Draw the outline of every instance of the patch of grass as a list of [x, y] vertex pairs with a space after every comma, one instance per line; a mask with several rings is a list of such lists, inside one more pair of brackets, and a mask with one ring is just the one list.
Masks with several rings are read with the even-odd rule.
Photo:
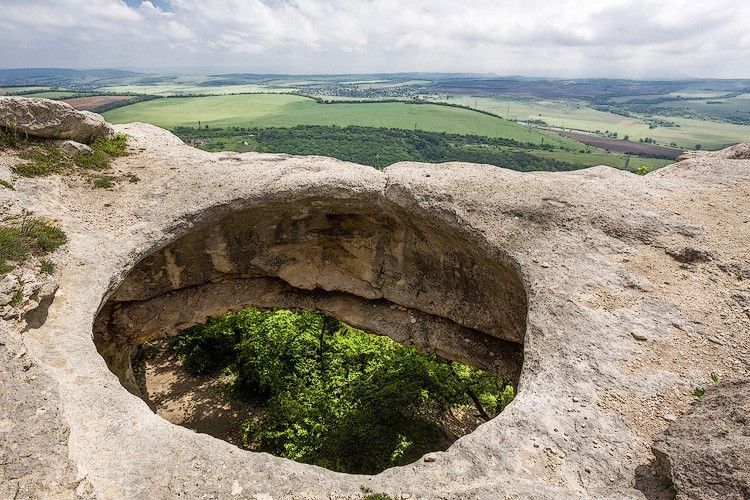
[[15, 190], [15, 187], [10, 183], [4, 180], [0, 179], [0, 186], [11, 190]]
[[362, 487], [360, 489], [364, 495], [363, 500], [394, 500], [390, 495], [383, 493], [374, 493], [370, 488]]
[[109, 167], [110, 160], [110, 156], [101, 150], [95, 150], [91, 153], [79, 153], [74, 156], [73, 160], [78, 167], [87, 170], [103, 170]]
[[114, 187], [118, 181], [118, 177], [114, 176], [102, 175], [95, 176], [91, 179], [95, 188], [99, 188], [108, 189]]
[[40, 219], [32, 218], [27, 218], [22, 221], [20, 228], [20, 232], [22, 236], [34, 240], [44, 252], [51, 252], [58, 248], [67, 242], [67, 237], [61, 229], [51, 225]]
[[47, 259], [42, 259], [40, 262], [40, 272], [44, 274], [51, 274], [54, 272], [55, 268], [55, 264], [51, 261]]
[[[44, 255], [57, 249], [68, 241], [67, 237], [62, 230], [38, 218], [25, 216], [16, 220], [7, 221], [0, 226], [0, 274], [4, 274], [10, 271], [18, 264], [23, 262], [31, 255]], [[51, 262], [46, 263], [41, 263], [43, 273], [50, 266]]]
[[74, 162], [80, 168], [87, 170], [103, 170], [109, 167], [112, 157], [124, 156], [127, 144], [127, 137], [120, 133], [113, 139], [96, 139], [91, 143], [92, 153], [80, 153], [74, 156]]
[[18, 148], [25, 144], [29, 137], [24, 133], [19, 131], [14, 127], [10, 126], [0, 127], [0, 150], [15, 148]]
[[62, 172], [72, 167], [72, 163], [69, 157], [65, 155], [60, 148], [50, 143], [39, 143], [22, 149], [19, 156], [26, 161], [13, 167], [13, 171], [22, 176], [29, 177], [43, 176]]
[[0, 226], [0, 274], [4, 274], [10, 271], [14, 267], [9, 263], [13, 262], [18, 263], [22, 262], [28, 258], [30, 251], [24, 239], [17, 228]]
[[114, 157], [123, 156], [125, 153], [127, 145], [127, 137], [123, 134], [117, 134], [114, 139], [98, 139], [94, 140], [90, 147], [96, 151], [100, 151]]
[[22, 283], [18, 290], [14, 293], [9, 304], [13, 307], [20, 305], [23, 300], [24, 294], [23, 295], [24, 288]]

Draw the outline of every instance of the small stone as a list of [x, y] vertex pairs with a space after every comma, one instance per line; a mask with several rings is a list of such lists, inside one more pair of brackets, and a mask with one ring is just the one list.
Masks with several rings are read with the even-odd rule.
[[580, 398], [576, 396], [573, 396], [572, 401], [575, 402], [579, 402], [580, 400]]
[[633, 337], [635, 339], [639, 341], [645, 341], [649, 339], [643, 333], [639, 332], [631, 332], [631, 334]]
[[542, 268], [549, 268], [550, 266], [551, 265], [547, 262], [543, 262], [540, 264]]
[[435, 458], [430, 456], [425, 456], [423, 460], [427, 463], [431, 463], [435, 462]]
[[726, 345], [725, 341], [722, 339], [718, 337], [714, 336], [709, 336], [708, 335], [707, 340], [718, 345], [722, 346]]

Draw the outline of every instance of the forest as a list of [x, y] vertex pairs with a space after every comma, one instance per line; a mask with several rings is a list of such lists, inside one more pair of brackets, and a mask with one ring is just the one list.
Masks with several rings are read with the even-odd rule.
[[176, 127], [172, 131], [187, 143], [209, 151], [248, 151], [328, 156], [365, 165], [381, 168], [400, 161], [412, 161], [437, 163], [455, 161], [488, 164], [520, 171], [567, 171], [586, 167], [582, 165], [536, 156], [531, 151], [552, 151], [554, 147], [548, 144], [534, 144], [517, 141], [513, 139], [412, 130], [354, 126], [342, 127], [328, 126], [301, 125], [289, 128], [256, 128]]
[[455, 439], [498, 414], [515, 396], [513, 385], [488, 373], [399, 344], [387, 337], [366, 333], [320, 313], [282, 310], [259, 310], [251, 308], [210, 319], [207, 323], [192, 328], [171, 340], [170, 347], [191, 375], [229, 374], [235, 397], [261, 404], [266, 409], [259, 415], [248, 415], [242, 429], [242, 440], [245, 448], [345, 472], [373, 474], [392, 466], [408, 464], [428, 452], [446, 449]]

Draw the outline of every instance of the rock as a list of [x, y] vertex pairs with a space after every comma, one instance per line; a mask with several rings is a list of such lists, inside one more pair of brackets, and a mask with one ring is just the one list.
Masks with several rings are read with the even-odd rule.
[[54, 139], [71, 140], [81, 143], [89, 143], [97, 138], [113, 138], [115, 134], [113, 128], [100, 115], [86, 111], [78, 111], [66, 103], [40, 98], [32, 98], [0, 96], [0, 126], [12, 127], [23, 133], [36, 137]]
[[[133, 155], [112, 161], [115, 170], [136, 171], [141, 181], [109, 193], [56, 177], [19, 182], [18, 191], [0, 190], [0, 209], [13, 215], [27, 211], [56, 218], [72, 239], [56, 256], [58, 294], [41, 287], [28, 298], [38, 305], [26, 331], [16, 312], [2, 308], [13, 320], [0, 323], [27, 353], [19, 360], [0, 352], [0, 428], [14, 429], [0, 437], [0, 498], [14, 497], [17, 477], [27, 478], [19, 498], [70, 497], [69, 489], [89, 498], [226, 498], [243, 488], [236, 498], [362, 498], [362, 486], [393, 497], [499, 499], [644, 498], [634, 486], [637, 470], [654, 459], [649, 448], [671, 418], [690, 408], [689, 388], [704, 386], [708, 369], [722, 373], [722, 380], [745, 377], [750, 341], [744, 307], [747, 281], [719, 275], [714, 265], [696, 265], [690, 273], [680, 272], [663, 248], [690, 238], [705, 245], [715, 263], [741, 259], [748, 254], [743, 222], [750, 212], [750, 161], [708, 154], [652, 172], [645, 178], [603, 166], [571, 172], [517, 172], [485, 165], [400, 163], [378, 170], [329, 158], [266, 154], [213, 154], [190, 148], [169, 132], [144, 124], [117, 125], [128, 138]], [[247, 450], [168, 422], [126, 389], [133, 345], [246, 305], [322, 310], [352, 324], [441, 355], [487, 367], [520, 383], [517, 396], [507, 409], [440, 453], [436, 462], [419, 461], [372, 476], [348, 475]], [[686, 329], [723, 335], [726, 346], [707, 344], [705, 334], [683, 335], [671, 325], [679, 323]], [[732, 484], [742, 461], [724, 462], [724, 484]], [[721, 439], [730, 448], [742, 442], [746, 426]], [[0, 170], [14, 164], [12, 155], [0, 151]], [[648, 344], [635, 344], [631, 331], [648, 336]]]
[[668, 248], [665, 252], [679, 262], [683, 263], [706, 262], [713, 259], [713, 254], [705, 249], [689, 246], [687, 246], [680, 249], [672, 249]]
[[635, 339], [639, 341], [644, 341], [648, 340], [648, 337], [644, 334], [640, 332], [634, 331], [635, 332], [631, 332], [632, 337]]
[[85, 144], [80, 143], [72, 140], [63, 140], [61, 141], [55, 141], [55, 143], [66, 155], [73, 156], [82, 153], [93, 153], [92, 148]]
[[707, 500], [742, 500], [750, 498], [750, 378], [741, 381], [721, 382], [711, 387], [696, 405], [670, 425], [668, 429], [655, 440], [652, 449], [663, 472], [669, 476], [680, 498]]

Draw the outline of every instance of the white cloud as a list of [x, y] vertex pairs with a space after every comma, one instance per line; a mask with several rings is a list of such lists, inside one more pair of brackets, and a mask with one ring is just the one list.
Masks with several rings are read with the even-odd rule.
[[708, 3], [685, 0], [600, 0], [594, 3], [577, 0], [431, 0], [177, 0], [37, 0], [33, 2], [0, 0], [0, 66], [144, 67], [157, 66], [214, 66], [240, 71], [324, 72], [461, 71], [572, 76], [682, 76], [750, 77], [750, 3], [745, 0], [714, 0]]

